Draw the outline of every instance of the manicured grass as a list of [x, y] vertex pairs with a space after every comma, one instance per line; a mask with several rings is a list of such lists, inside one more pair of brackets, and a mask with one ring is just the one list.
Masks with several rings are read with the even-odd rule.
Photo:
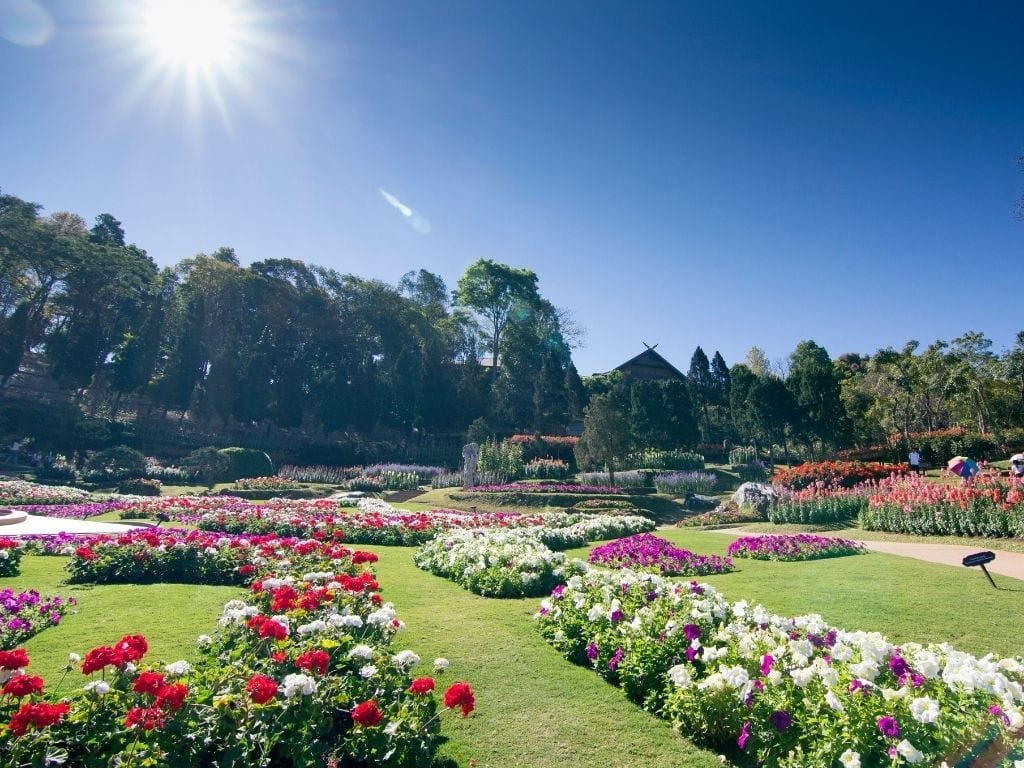
[[[94, 586], [65, 584], [65, 557], [26, 556], [22, 558], [21, 575], [0, 579], [0, 588], [10, 587], [17, 591], [35, 589], [42, 594], [76, 598], [78, 606], [63, 617], [59, 625], [48, 629], [29, 639], [24, 646], [32, 660], [31, 671], [54, 686], [60, 678], [69, 652], [84, 653], [95, 646], [112, 644], [125, 634], [144, 634], [151, 647], [146, 659], [170, 661], [195, 658], [195, 640], [200, 633], [213, 634], [222, 606], [230, 599], [244, 596], [246, 592], [237, 588], [171, 584]], [[66, 694], [69, 687], [81, 685], [84, 679], [78, 671], [67, 676], [62, 689]]]

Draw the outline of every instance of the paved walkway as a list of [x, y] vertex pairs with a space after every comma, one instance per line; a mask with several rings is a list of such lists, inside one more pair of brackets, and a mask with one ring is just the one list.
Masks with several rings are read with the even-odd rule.
[[85, 520], [66, 519], [34, 515], [24, 515], [24, 521], [0, 525], [0, 536], [16, 537], [34, 534], [57, 534], [63, 532], [71, 534], [85, 534], [122, 533], [129, 529], [147, 527], [146, 525], [114, 523]]
[[[976, 547], [929, 543], [858, 540], [869, 550], [963, 568], [962, 561], [965, 556], [988, 549], [983, 545]], [[985, 566], [992, 573], [1024, 580], [1024, 553], [1006, 552], [992, 549], [996, 558]], [[757, 535], [739, 528], [728, 528], [711, 531], [735, 536], [748, 535]]]

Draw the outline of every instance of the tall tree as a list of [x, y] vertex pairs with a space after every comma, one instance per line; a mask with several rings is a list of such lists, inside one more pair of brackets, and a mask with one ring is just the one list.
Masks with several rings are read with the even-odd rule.
[[796, 431], [813, 453], [815, 441], [833, 445], [843, 436], [845, 427], [845, 413], [840, 395], [839, 381], [827, 351], [812, 341], [802, 341], [796, 348], [790, 357], [789, 375], [786, 383], [793, 396], [797, 411]]
[[532, 270], [516, 268], [487, 259], [480, 259], [471, 264], [457, 283], [456, 298], [459, 304], [474, 311], [483, 321], [492, 357], [492, 364], [496, 370], [500, 361], [502, 335], [513, 317], [527, 313], [539, 303], [540, 299], [537, 286], [538, 277]]
[[578, 464], [583, 467], [603, 466], [609, 474], [611, 484], [614, 484], [614, 475], [618, 461], [627, 454], [630, 448], [630, 430], [629, 419], [614, 394], [593, 396], [585, 411], [583, 433], [574, 449]]
[[712, 384], [709, 360], [701, 347], [697, 346], [691, 358], [687, 376], [691, 399], [698, 415], [702, 437], [706, 440], [710, 439], [709, 405], [712, 394]]

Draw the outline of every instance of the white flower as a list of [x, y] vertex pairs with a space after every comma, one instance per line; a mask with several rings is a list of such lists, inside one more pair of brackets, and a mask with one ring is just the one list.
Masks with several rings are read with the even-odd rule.
[[881, 690], [884, 700], [888, 702], [895, 700], [905, 698], [907, 695], [907, 689], [903, 688], [896, 690], [888, 688], [884, 688]]
[[927, 724], [935, 722], [939, 716], [939, 705], [937, 701], [933, 700], [926, 696], [922, 697], [911, 700], [909, 707], [912, 716], [916, 721]]
[[354, 647], [349, 651], [348, 656], [350, 658], [358, 658], [368, 660], [372, 658], [373, 650], [370, 646], [363, 644]]
[[312, 695], [317, 689], [317, 684], [313, 677], [303, 674], [288, 674], [283, 681], [284, 694], [286, 698], [292, 698], [299, 694], [306, 695]]
[[70, 664], [75, 665], [79, 664], [82, 660], [82, 657], [78, 654], [73, 652], [68, 654], [68, 659]]
[[173, 676], [183, 676], [189, 674], [192, 669], [190, 664], [184, 660], [180, 660], [164, 666], [166, 674]]
[[861, 765], [859, 753], [853, 751], [848, 748], [839, 758], [840, 761], [845, 768], [860, 768]]
[[327, 627], [327, 623], [324, 621], [319, 619], [307, 624], [299, 626], [296, 631], [300, 635], [306, 635], [324, 631]]
[[197, 637], [196, 644], [202, 647], [206, 647], [212, 644], [213, 640], [209, 635], [202, 634]]
[[403, 672], [419, 663], [420, 657], [414, 652], [410, 650], [402, 650], [391, 659]]
[[360, 676], [365, 679], [369, 679], [373, 677], [377, 674], [378, 668], [374, 665], [370, 664], [362, 667], [359, 671]]
[[669, 669], [667, 675], [674, 685], [680, 688], [688, 688], [692, 683], [692, 678], [686, 665], [680, 664]]
[[397, 719], [393, 720], [386, 725], [383, 730], [386, 735], [390, 736], [394, 736], [397, 732], [400, 726], [401, 721]]
[[449, 667], [449, 662], [446, 658], [440, 657], [434, 660], [433, 667], [435, 672], [442, 672]]
[[904, 739], [896, 747], [898, 753], [905, 757], [908, 763], [914, 764], [920, 762], [924, 757], [923, 753], [918, 750], [908, 741]]
[[839, 712], [844, 712], [845, 710], [844, 706], [840, 700], [833, 691], [830, 690], [826, 692], [824, 699], [827, 705], [832, 709]]
[[798, 669], [794, 669], [790, 671], [790, 674], [797, 686], [802, 688], [807, 686], [811, 680], [815, 676], [816, 670], [812, 667], [805, 667]]
[[102, 680], [96, 680], [88, 683], [83, 687], [84, 691], [91, 693], [97, 696], [103, 696], [110, 692], [110, 685], [106, 682]]

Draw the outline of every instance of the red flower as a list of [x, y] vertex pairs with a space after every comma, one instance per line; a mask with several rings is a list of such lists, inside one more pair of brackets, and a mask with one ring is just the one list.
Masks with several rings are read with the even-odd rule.
[[306, 651], [295, 659], [295, 663], [298, 667], [313, 671], [322, 676], [326, 674], [330, 659], [329, 655], [322, 650]]
[[98, 671], [108, 666], [122, 666], [125, 662], [124, 656], [112, 647], [100, 646], [87, 652], [82, 664], [82, 670], [83, 674], [90, 674], [93, 672]]
[[287, 654], [283, 651], [271, 653], [271, 660], [279, 664], [283, 663], [287, 661]]
[[292, 587], [287, 584], [273, 591], [272, 596], [271, 611], [274, 613], [282, 613], [291, 609], [295, 606], [298, 595], [297, 591]]
[[14, 714], [8, 726], [9, 732], [16, 736], [22, 736], [27, 730], [29, 725], [33, 725], [38, 728], [43, 728], [55, 724], [60, 721], [62, 717], [70, 711], [70, 706], [66, 703], [51, 704], [43, 702], [39, 703], [31, 703], [27, 702]]
[[432, 692], [435, 688], [435, 681], [430, 677], [423, 677], [413, 680], [408, 690], [411, 694], [422, 695]]
[[129, 662], [139, 661], [145, 654], [148, 650], [148, 644], [143, 635], [131, 635], [123, 637], [113, 648], [122, 654], [124, 661]]
[[40, 677], [21, 674], [10, 679], [2, 689], [3, 694], [17, 697], [21, 697], [37, 693], [41, 693], [43, 689], [43, 681]]
[[174, 683], [163, 687], [157, 692], [154, 704], [157, 707], [173, 712], [180, 709], [188, 692], [187, 685], [180, 683]]
[[463, 682], [455, 682], [446, 691], [444, 695], [444, 706], [447, 708], [461, 707], [463, 717], [469, 714], [474, 708], [475, 700], [472, 690], [468, 684]]
[[133, 691], [156, 696], [158, 692], [165, 684], [165, 678], [164, 674], [150, 671], [140, 673], [134, 682], [133, 687]]
[[75, 552], [76, 556], [81, 559], [87, 561], [97, 559], [98, 556], [88, 547], [84, 546], [76, 549]]
[[0, 668], [10, 670], [20, 669], [28, 666], [30, 662], [25, 649], [16, 649], [14, 650], [0, 650]]
[[378, 725], [382, 719], [383, 715], [375, 700], [369, 700], [363, 702], [355, 707], [352, 711], [352, 717], [355, 722], [361, 725], [369, 727]]
[[278, 689], [276, 681], [263, 675], [257, 674], [250, 678], [246, 685], [246, 689], [255, 704], [264, 704], [271, 700], [276, 696]]
[[165, 716], [164, 712], [156, 708], [148, 708], [134, 707], [127, 712], [124, 722], [125, 727], [129, 728], [139, 726], [146, 730], [162, 729], [165, 722]]

